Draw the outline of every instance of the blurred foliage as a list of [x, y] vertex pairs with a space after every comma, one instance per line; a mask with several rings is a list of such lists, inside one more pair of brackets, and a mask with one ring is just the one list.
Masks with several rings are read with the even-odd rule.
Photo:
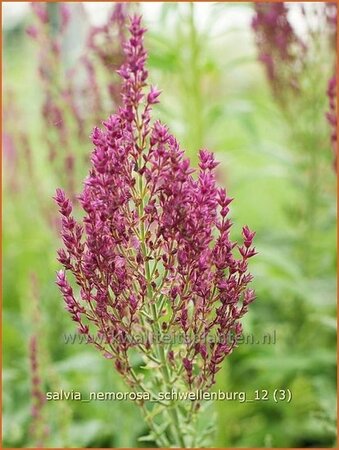
[[[321, 63], [314, 59], [314, 70], [318, 75], [309, 91], [313, 93], [297, 110], [291, 127], [272, 97], [261, 66], [257, 61], [253, 36], [250, 28], [251, 4], [162, 4], [159, 19], [147, 21], [150, 77], [163, 91], [156, 113], [168, 124], [195, 164], [198, 148], [205, 147], [214, 151], [220, 161], [219, 179], [235, 199], [231, 207], [237, 233], [245, 223], [257, 231], [256, 246], [260, 253], [252, 264], [257, 299], [244, 323], [245, 334], [252, 333], [257, 340], [267, 333], [276, 333], [275, 344], [242, 344], [227, 360], [219, 374], [216, 389], [235, 392], [244, 391], [253, 399], [255, 390], [291, 389], [293, 401], [276, 403], [272, 400], [254, 402], [220, 401], [215, 404], [217, 426], [214, 447], [331, 447], [336, 445], [336, 319], [335, 175], [333, 171], [329, 129], [326, 120], [326, 83], [331, 74], [332, 55], [323, 53]], [[39, 333], [41, 345], [40, 364], [45, 391], [73, 390], [82, 392], [126, 390], [110, 363], [85, 344], [66, 345], [63, 336], [75, 332], [53, 280], [58, 266], [55, 256], [60, 241], [41, 214], [40, 195], [54, 208], [52, 198], [57, 182], [45, 158], [42, 124], [39, 120], [41, 102], [36, 66], [36, 50], [25, 34], [25, 23], [4, 33], [4, 63], [5, 87], [9, 88], [20, 112], [18, 123], [29, 135], [35, 179], [30, 176], [28, 160], [20, 153], [13, 163], [4, 159], [3, 235], [3, 338], [4, 346], [3, 363], [4, 447], [34, 447], [29, 434], [31, 401], [28, 342], [33, 333]], [[131, 402], [94, 402], [61, 401], [46, 403], [45, 413], [49, 431], [48, 447], [129, 447], [145, 445], [137, 439], [148, 432], [135, 405]], [[222, 16], [243, 15], [250, 20], [242, 26], [233, 27], [231, 19], [223, 29]], [[316, 185], [312, 185], [308, 155], [313, 155], [318, 169]], [[6, 174], [15, 178], [17, 187], [13, 190]], [[198, 20], [196, 11], [203, 7], [204, 21]], [[32, 289], [32, 272], [37, 276], [36, 290]], [[32, 312], [38, 303], [39, 321]], [[74, 142], [74, 151], [81, 154], [82, 149]]]

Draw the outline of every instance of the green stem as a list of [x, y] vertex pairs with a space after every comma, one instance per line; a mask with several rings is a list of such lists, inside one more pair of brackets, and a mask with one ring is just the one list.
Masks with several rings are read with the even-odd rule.
[[[176, 437], [181, 448], [186, 448], [185, 441], [181, 431], [179, 416], [177, 408], [174, 401], [172, 401], [169, 412], [170, 417], [172, 421], [173, 426]], [[170, 374], [168, 368], [168, 364], [163, 346], [159, 342], [158, 347], [159, 356], [161, 361], [161, 371], [163, 375], [166, 389], [167, 392], [170, 392], [171, 386]], [[156, 324], [158, 328], [157, 330], [160, 337], [161, 335], [161, 330], [158, 318], [157, 317], [157, 313], [155, 305], [152, 305], [152, 309], [154, 316]]]
[[[140, 229], [141, 246], [145, 261], [145, 274], [146, 278], [148, 299], [153, 302], [150, 304], [151, 310], [151, 316], [153, 320], [153, 331], [157, 331], [157, 336], [161, 336], [162, 332], [160, 326], [158, 313], [156, 305], [153, 299], [151, 283], [152, 281], [151, 273], [148, 260], [147, 259], [147, 249], [145, 239], [145, 229], [144, 222], [141, 220]], [[178, 411], [174, 402], [172, 401], [169, 411], [168, 411], [170, 419], [172, 423], [172, 432], [180, 447], [186, 448], [184, 438], [181, 432]], [[158, 342], [157, 348], [161, 363], [160, 367], [163, 377], [166, 390], [168, 393], [171, 387], [169, 370], [163, 346]], [[144, 192], [142, 178], [140, 176], [139, 182], [140, 198], [141, 198], [139, 210], [140, 218], [143, 216], [144, 208], [144, 197], [142, 193]]]
[[190, 141], [193, 139], [191, 157], [194, 162], [196, 162], [198, 149], [202, 148], [203, 142], [204, 129], [203, 112], [203, 105], [201, 91], [202, 93], [201, 85], [200, 54], [200, 48], [198, 40], [198, 36], [195, 23], [194, 3], [190, 2], [189, 27], [189, 34], [190, 56], [191, 79], [189, 82], [191, 94], [191, 100], [188, 105], [188, 115], [191, 119], [190, 120], [191, 128], [189, 137]]
[[187, 132], [184, 143], [192, 163], [196, 164], [198, 160], [197, 155], [197, 150], [203, 146], [204, 134], [203, 106], [202, 91], [202, 74], [200, 64], [201, 43], [199, 39], [195, 22], [195, 17], [194, 4], [192, 1], [189, 5], [188, 18], [180, 20], [178, 31], [180, 45], [188, 52], [189, 60], [188, 65], [184, 55], [182, 55], [182, 61], [180, 73], [180, 83], [183, 88], [182, 97], [185, 102], [184, 116], [187, 124]]

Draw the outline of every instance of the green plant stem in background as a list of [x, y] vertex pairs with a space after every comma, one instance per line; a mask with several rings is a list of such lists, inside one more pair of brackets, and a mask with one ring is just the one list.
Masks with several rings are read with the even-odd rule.
[[[190, 79], [186, 80], [186, 87], [190, 95], [188, 96], [187, 111], [186, 111], [188, 122], [189, 123], [187, 140], [190, 144], [191, 148], [195, 150], [201, 148], [204, 144], [204, 113], [202, 97], [203, 93], [202, 86], [202, 75], [200, 61], [200, 56], [201, 46], [195, 22], [195, 7], [192, 1], [189, 6], [189, 39], [190, 63], [187, 71], [190, 75]], [[194, 165], [197, 161], [197, 154], [193, 155], [190, 151]]]
[[310, 146], [310, 158], [308, 179], [306, 195], [306, 205], [305, 224], [306, 232], [305, 230], [306, 245], [304, 245], [304, 267], [306, 276], [311, 277], [316, 269], [314, 263], [316, 253], [316, 249], [314, 248], [315, 238], [314, 232], [319, 221], [319, 191], [321, 187], [319, 184], [319, 175], [318, 148], [314, 146], [314, 142], [317, 142], [317, 136], [313, 136], [315, 138]]
[[296, 249], [301, 267], [306, 278], [312, 278], [319, 270], [317, 231], [327, 213], [324, 198], [329, 179], [335, 176], [328, 162], [327, 153], [327, 148], [324, 144], [326, 137], [319, 133], [319, 124], [323, 119], [324, 104], [319, 103], [320, 93], [316, 90], [319, 83], [318, 78], [314, 76], [310, 67], [306, 74], [310, 84], [308, 96], [305, 95], [305, 100], [299, 107], [305, 117], [301, 120], [293, 109], [287, 121], [291, 131], [290, 136], [290, 146], [299, 152], [295, 154], [295, 168], [292, 172], [291, 181], [295, 183], [297, 190], [302, 186], [303, 193], [301, 201], [298, 206], [300, 210], [297, 227]]
[[[198, 30], [196, 22], [195, 13], [196, 7], [192, 1], [190, 4], [180, 5], [183, 9], [178, 8], [178, 14], [180, 18], [177, 24], [177, 39], [174, 46], [169, 51], [179, 53], [179, 57], [176, 63], [179, 67], [173, 67], [175, 74], [178, 78], [179, 83], [178, 87], [183, 106], [182, 115], [185, 131], [182, 137], [183, 143], [193, 165], [198, 163], [197, 150], [204, 146], [205, 136], [204, 109], [203, 75], [202, 66], [202, 53], [204, 49], [204, 42]], [[162, 7], [166, 8], [167, 4]]]

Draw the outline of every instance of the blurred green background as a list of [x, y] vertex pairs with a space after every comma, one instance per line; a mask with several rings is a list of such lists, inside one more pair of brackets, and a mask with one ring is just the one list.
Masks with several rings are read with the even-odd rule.
[[[272, 400], [249, 403], [232, 401], [215, 403], [217, 430], [213, 447], [336, 447], [336, 177], [333, 169], [329, 127], [326, 120], [327, 103], [326, 90], [336, 57], [333, 49], [313, 55], [310, 64], [312, 76], [302, 81], [307, 84], [300, 97], [290, 99], [292, 114], [288, 119], [271, 93], [262, 65], [258, 62], [253, 32], [250, 25], [254, 11], [251, 3], [151, 4], [140, 3], [131, 7], [142, 12], [148, 31], [146, 41], [149, 57], [150, 80], [162, 90], [160, 105], [156, 105], [153, 116], [165, 120], [195, 165], [199, 148], [209, 148], [220, 162], [219, 179], [234, 200], [231, 206], [235, 238], [240, 235], [242, 225], [246, 224], [257, 232], [256, 245], [259, 254], [251, 263], [257, 298], [244, 322], [245, 333], [252, 333], [259, 341], [267, 332], [276, 336], [274, 344], [241, 344], [224, 363], [215, 388], [227, 391], [246, 391], [252, 398], [255, 390], [291, 389], [292, 402], [276, 403]], [[41, 115], [43, 94], [38, 72], [38, 48], [25, 30], [34, 20], [29, 7], [4, 2], [3, 6], [4, 108], [4, 130], [17, 140], [16, 152], [3, 153], [3, 447], [36, 446], [31, 431], [31, 373], [29, 359], [29, 340], [32, 335], [38, 336], [40, 371], [44, 391], [75, 390], [85, 392], [126, 390], [111, 364], [89, 345], [65, 344], [64, 336], [75, 331], [55, 284], [56, 254], [61, 242], [44, 213], [57, 214], [52, 198], [55, 190], [62, 182], [48, 161], [46, 139], [48, 131]], [[90, 402], [61, 401], [46, 403], [42, 410], [49, 432], [44, 445], [52, 447], [133, 447], [142, 445], [137, 438], [148, 432], [136, 405], [131, 402]], [[92, 21], [104, 21], [111, 4], [87, 4], [84, 10], [88, 28]], [[80, 161], [91, 153], [90, 139], [72, 142], [72, 149]], [[76, 182], [78, 191], [89, 167], [85, 162], [78, 170]], [[302, 18], [293, 5], [292, 17], [295, 25], [303, 33]], [[21, 132], [29, 141], [25, 152], [19, 136]], [[73, 34], [68, 42], [69, 49], [79, 44]], [[104, 77], [99, 78], [99, 88], [104, 90]]]

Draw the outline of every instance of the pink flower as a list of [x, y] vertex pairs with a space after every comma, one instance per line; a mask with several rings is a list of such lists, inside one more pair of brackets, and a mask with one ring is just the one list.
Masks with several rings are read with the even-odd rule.
[[[103, 123], [104, 129], [95, 128], [92, 133], [93, 149], [90, 171], [79, 199], [85, 214], [81, 225], [73, 218], [71, 204], [62, 191], [58, 189], [55, 197], [62, 217], [62, 234], [64, 249], [59, 252], [59, 260], [74, 277], [81, 293], [76, 296], [63, 271], [58, 273], [57, 282], [73, 320], [81, 327], [94, 327], [103, 335], [119, 337], [100, 349], [103, 353], [113, 355], [116, 367], [131, 385], [135, 384], [129, 361], [129, 349], [138, 345], [129, 340], [121, 340], [125, 336], [157, 334], [162, 329], [174, 334], [184, 333], [186, 340], [179, 348], [169, 346], [167, 357], [174, 367], [182, 365], [188, 386], [210, 386], [223, 360], [234, 348], [241, 329], [240, 320], [254, 299], [254, 292], [246, 286], [253, 278], [248, 272], [248, 261], [256, 252], [252, 245], [254, 234], [248, 227], [243, 227], [243, 244], [239, 245], [230, 238], [231, 221], [228, 216], [231, 199], [223, 188], [217, 186], [215, 176], [216, 162], [212, 153], [200, 150], [199, 170], [193, 169], [176, 139], [164, 124], [151, 120], [152, 105], [157, 102], [160, 92], [147, 84], [146, 53], [143, 42], [145, 32], [140, 17], [134, 17], [129, 28], [132, 37], [125, 44], [126, 61], [118, 71], [123, 80], [121, 108]], [[156, 349], [148, 344], [143, 352], [146, 359]], [[216, 343], [205, 342], [207, 336], [215, 336]]]

